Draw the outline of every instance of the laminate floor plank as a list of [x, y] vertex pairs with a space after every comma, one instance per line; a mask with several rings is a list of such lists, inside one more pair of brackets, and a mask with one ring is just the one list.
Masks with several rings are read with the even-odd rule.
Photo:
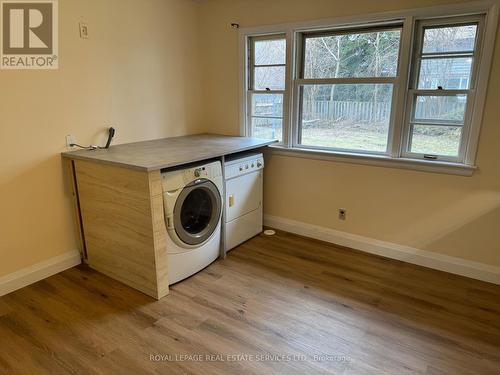
[[258, 236], [230, 252], [226, 260], [219, 260], [195, 275], [171, 287], [171, 294], [158, 302], [83, 265], [64, 272], [0, 298], [0, 374], [268, 374], [500, 374], [500, 286], [495, 285], [376, 256], [279, 231], [274, 237]]

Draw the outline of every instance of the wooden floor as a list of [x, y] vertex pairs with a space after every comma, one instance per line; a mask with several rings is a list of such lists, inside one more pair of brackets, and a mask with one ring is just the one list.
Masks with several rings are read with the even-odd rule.
[[334, 246], [284, 233], [272, 237], [259, 236], [230, 253], [226, 260], [217, 262], [193, 277], [174, 286], [170, 295], [158, 302], [83, 266], [75, 268], [0, 298], [0, 373], [43, 374], [75, 373], [126, 374], [182, 374], [186, 373], [207, 374], [308, 374], [325, 373], [348, 374], [500, 374], [500, 287]]

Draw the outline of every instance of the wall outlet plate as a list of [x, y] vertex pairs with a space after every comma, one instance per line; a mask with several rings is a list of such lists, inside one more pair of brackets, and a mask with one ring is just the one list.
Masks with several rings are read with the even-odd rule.
[[74, 148], [75, 147], [70, 145], [76, 143], [76, 137], [73, 135], [66, 135], [66, 147], [70, 149]]
[[86, 23], [80, 22], [79, 25], [80, 34], [80, 38], [84, 39], [88, 39], [89, 38], [88, 27]]
[[342, 208], [341, 208], [338, 210], [339, 214], [339, 220], [346, 220], [347, 210]]

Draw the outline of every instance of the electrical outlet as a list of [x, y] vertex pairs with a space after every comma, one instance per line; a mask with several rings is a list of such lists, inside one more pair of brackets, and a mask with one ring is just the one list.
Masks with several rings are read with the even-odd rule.
[[79, 24], [80, 34], [80, 38], [84, 39], [88, 39], [89, 37], [88, 27], [86, 23], [80, 22]]
[[338, 214], [339, 220], [346, 220], [346, 218], [347, 210], [342, 208], [341, 207], [338, 211], [339, 215]]
[[71, 145], [76, 143], [76, 137], [73, 135], [67, 135], [66, 138], [66, 147], [71, 149], [75, 146], [71, 146]]

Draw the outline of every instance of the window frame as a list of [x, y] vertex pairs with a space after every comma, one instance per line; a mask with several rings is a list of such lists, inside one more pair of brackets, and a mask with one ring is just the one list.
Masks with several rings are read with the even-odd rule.
[[[262, 41], [279, 40], [284, 39], [286, 43], [286, 34], [282, 33], [275, 34], [249, 36], [247, 46], [247, 63], [248, 69], [246, 87], [246, 123], [247, 130], [246, 135], [251, 137], [253, 132], [252, 122], [252, 118], [265, 118], [282, 119], [282, 141], [277, 143], [282, 145], [285, 135], [285, 114], [286, 116], [285, 105], [286, 79], [287, 62], [285, 59], [285, 64], [278, 64], [256, 65], [255, 62], [255, 41]], [[255, 90], [255, 67], [271, 67], [273, 66], [285, 66], [285, 88], [282, 90], [269, 89], [271, 90]], [[252, 111], [252, 100], [254, 95], [262, 95], [266, 95], [279, 94], [283, 96], [283, 112], [282, 117], [258, 116], [253, 116]]]
[[[283, 142], [271, 147], [271, 152], [290, 156], [361, 164], [414, 169], [442, 173], [472, 175], [476, 167], [475, 162], [490, 70], [492, 64], [499, 10], [498, 2], [490, 0], [484, 1], [378, 13], [362, 16], [343, 17], [309, 22], [301, 22], [240, 29], [240, 135], [251, 135], [248, 113], [249, 107], [247, 92], [248, 86], [248, 42], [250, 37], [281, 34], [286, 36], [286, 75], [283, 110]], [[299, 122], [298, 89], [300, 81], [302, 35], [306, 33], [359, 29], [365, 27], [393, 27], [398, 23], [403, 25], [401, 34], [398, 70], [398, 82], [394, 84], [391, 120], [395, 125], [390, 126], [387, 152], [382, 154], [326, 149], [322, 147], [305, 147], [297, 142], [298, 138]], [[483, 19], [481, 33], [478, 27], [477, 35], [482, 37], [476, 49], [478, 56], [474, 61], [475, 77], [474, 97], [466, 104], [473, 107], [469, 112], [469, 127], [466, 141], [462, 142], [463, 154], [459, 161], [442, 158], [435, 160], [414, 157], [405, 153], [407, 131], [408, 95], [414, 76], [415, 41], [418, 24], [460, 17], [479, 17]]]
[[[481, 53], [483, 48], [484, 34], [484, 25], [485, 17], [478, 14], [473, 15], [417, 20], [415, 27], [414, 49], [412, 57], [410, 77], [410, 82], [407, 89], [406, 110], [405, 118], [403, 126], [403, 137], [401, 142], [402, 148], [402, 156], [414, 159], [429, 160], [429, 156], [433, 160], [466, 164], [468, 144], [472, 125], [472, 115], [475, 104], [476, 87], [478, 79], [479, 68], [481, 64]], [[436, 28], [450, 26], [470, 25], [471, 24], [477, 24], [475, 44], [474, 50], [472, 54], [472, 63], [469, 80], [469, 89], [418, 89], [418, 83], [420, 76], [420, 69], [422, 61], [421, 53], [423, 49], [424, 33], [426, 28]], [[415, 101], [418, 96], [452, 96], [455, 95], [466, 95], [467, 101], [465, 108], [465, 113], [460, 140], [458, 156], [430, 155], [421, 153], [411, 152], [410, 148], [411, 128], [411, 122], [415, 109]], [[446, 55], [443, 53], [436, 53], [435, 55]], [[448, 56], [454, 57], [452, 53]], [[458, 51], [455, 55], [459, 55]]]
[[[348, 28], [344, 27], [332, 28], [323, 31], [299, 32], [299, 36], [297, 53], [298, 61], [296, 76], [293, 87], [293, 107], [296, 108], [296, 117], [293, 122], [294, 134], [291, 146], [292, 148], [316, 150], [323, 150], [331, 152], [354, 153], [366, 155], [381, 155], [390, 156], [392, 153], [391, 146], [394, 129], [393, 125], [396, 115], [395, 106], [391, 105], [391, 112], [389, 120], [389, 126], [386, 151], [379, 152], [364, 150], [356, 150], [339, 148], [304, 145], [300, 143], [301, 137], [302, 101], [301, 96], [302, 92], [301, 88], [307, 85], [322, 84], [392, 84], [393, 88], [392, 93], [392, 104], [398, 96], [398, 89], [400, 86], [400, 64], [402, 51], [401, 42], [403, 31], [403, 24], [402, 20], [390, 21], [392, 22], [374, 23], [359, 27], [355, 24]], [[343, 78], [323, 78], [319, 79], [311, 78], [304, 78], [304, 65], [305, 47], [306, 39], [311, 36], [324, 35], [337, 35], [357, 33], [366, 33], [370, 31], [384, 31], [393, 30], [400, 27], [401, 31], [400, 44], [398, 54], [398, 64], [395, 77], [375, 77]]]

